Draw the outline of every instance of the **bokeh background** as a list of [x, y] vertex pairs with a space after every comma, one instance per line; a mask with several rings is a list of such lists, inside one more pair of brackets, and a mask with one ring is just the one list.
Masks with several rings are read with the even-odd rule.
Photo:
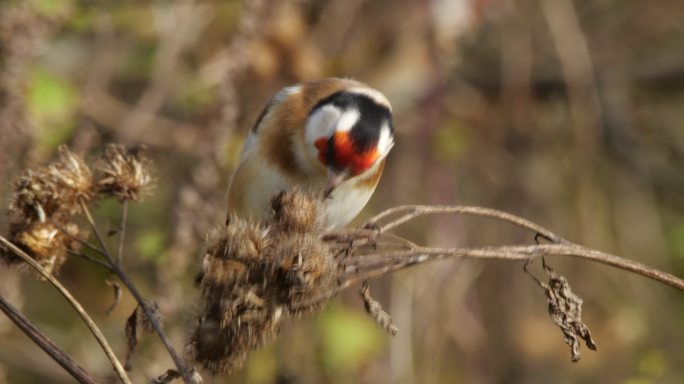
[[[637, 260], [684, 277], [684, 3], [680, 0], [453, 0], [243, 1], [197, 0], [142, 1], [64, 0], [3, 0], [0, 4], [0, 197], [5, 207], [11, 198], [11, 182], [22, 169], [48, 161], [63, 142], [79, 153], [97, 153], [108, 142], [147, 146], [158, 167], [155, 195], [131, 207], [125, 266], [146, 295], [159, 303], [174, 344], [180, 349], [192, 326], [198, 294], [192, 283], [204, 234], [224, 219], [226, 188], [244, 137], [265, 102], [282, 86], [326, 76], [355, 77], [383, 91], [394, 105], [397, 142], [379, 187], [363, 217], [398, 204], [420, 203], [481, 205], [504, 210], [532, 219], [573, 241]], [[396, 337], [388, 336], [365, 314], [355, 287], [337, 299], [319, 316], [287, 326], [276, 343], [252, 355], [244, 369], [225, 379], [204, 374], [207, 383], [680, 383], [684, 377], [684, 294], [652, 281], [600, 265], [556, 258], [549, 261], [584, 299], [584, 317], [599, 345], [598, 353], [583, 349], [582, 361], [572, 364], [560, 331], [549, 321], [544, 294], [516, 262], [452, 260], [412, 268], [374, 282], [372, 288], [401, 329]], [[87, 330], [52, 287], [0, 266], [0, 292], [94, 374], [111, 380], [110, 365]], [[71, 259], [58, 276], [94, 316], [121, 357], [125, 350], [124, 322], [135, 306], [127, 293], [111, 317], [104, 314], [113, 297], [101, 268]], [[434, 217], [405, 226], [399, 233], [425, 244], [440, 246], [531, 243], [530, 235], [495, 222], [455, 217]], [[0, 383], [69, 383], [72, 379], [0, 315]], [[173, 366], [155, 336], [145, 336], [133, 361], [132, 380], [143, 383]], [[104, 202], [96, 210], [103, 228], [116, 228], [120, 215], [117, 202]], [[3, 213], [0, 231], [8, 230]]]

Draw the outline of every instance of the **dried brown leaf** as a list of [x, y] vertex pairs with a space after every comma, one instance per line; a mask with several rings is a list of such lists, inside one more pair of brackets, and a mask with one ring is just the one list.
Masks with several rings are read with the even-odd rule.
[[556, 273], [545, 261], [542, 256], [543, 269], [549, 277], [548, 284], [543, 282], [532, 275], [527, 269], [527, 267], [531, 260], [526, 263], [524, 267], [525, 271], [533, 277], [544, 290], [547, 297], [548, 304], [548, 311], [553, 322], [560, 328], [563, 333], [565, 342], [571, 349], [571, 360], [575, 362], [579, 361], [581, 356], [580, 347], [580, 339], [584, 340], [587, 347], [592, 350], [597, 350], [597, 346], [591, 335], [589, 328], [582, 321], [582, 308], [583, 300], [573, 292], [567, 279], [563, 276]]

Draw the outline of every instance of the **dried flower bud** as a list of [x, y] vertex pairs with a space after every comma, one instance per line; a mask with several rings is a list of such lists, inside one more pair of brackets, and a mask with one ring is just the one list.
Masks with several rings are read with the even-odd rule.
[[57, 196], [57, 186], [52, 179], [45, 173], [43, 169], [37, 170], [29, 170], [19, 177], [14, 184], [15, 196], [9, 207], [9, 214], [12, 222], [23, 222], [27, 225], [35, 221], [45, 222], [48, 215], [51, 216], [60, 209], [60, 205]]
[[277, 260], [280, 272], [285, 279], [280, 279], [285, 283], [282, 289], [282, 293], [287, 299], [286, 303], [292, 312], [299, 314], [318, 309], [324, 298], [329, 298], [328, 293], [333, 289], [337, 279], [337, 265], [329, 248], [316, 235], [307, 233], [303, 234], [296, 233], [278, 237], [270, 251], [272, 259]]
[[81, 157], [76, 155], [63, 145], [59, 150], [59, 158], [47, 166], [32, 170], [28, 170], [14, 183], [15, 197], [10, 206], [10, 215], [13, 222], [23, 222], [27, 225], [36, 220], [43, 222], [48, 218], [60, 219], [64, 216], [72, 215], [80, 211], [80, 201], [87, 202], [92, 199], [94, 193], [92, 173]]
[[[31, 256], [49, 273], [56, 273], [65, 261], [68, 255], [68, 251], [78, 249], [79, 243], [72, 238], [81, 236], [79, 227], [75, 224], [71, 223], [64, 224], [62, 228], [68, 233], [64, 233], [52, 223], [44, 222], [34, 222], [29, 227], [24, 227], [15, 225], [10, 230], [10, 240], [25, 251]], [[14, 264], [20, 262], [20, 258], [7, 251], [3, 257], [5, 262], [9, 264]]]
[[273, 210], [273, 224], [280, 230], [287, 232], [307, 232], [321, 228], [320, 207], [318, 200], [314, 197], [301, 192], [299, 189], [295, 188], [291, 190], [282, 192], [275, 196], [271, 202]]
[[151, 174], [151, 162], [147, 157], [143, 155], [140, 149], [135, 149], [127, 150], [124, 146], [115, 144], [109, 144], [100, 159], [97, 169], [102, 174], [97, 182], [99, 191], [107, 195], [113, 196], [117, 198], [121, 201], [127, 200], [140, 201], [148, 194], [153, 182]]
[[58, 150], [59, 154], [58, 160], [50, 164], [47, 169], [49, 176], [53, 178], [58, 187], [57, 191], [60, 195], [60, 200], [72, 214], [80, 211], [80, 201], [87, 202], [94, 197], [94, 188], [92, 173], [81, 157], [73, 153], [65, 146], [60, 146]]
[[253, 223], [233, 217], [230, 225], [215, 229], [208, 235], [203, 260], [203, 280], [205, 284], [222, 285], [232, 284], [240, 275], [246, 271], [249, 265], [255, 262], [263, 253], [268, 243], [266, 231]]

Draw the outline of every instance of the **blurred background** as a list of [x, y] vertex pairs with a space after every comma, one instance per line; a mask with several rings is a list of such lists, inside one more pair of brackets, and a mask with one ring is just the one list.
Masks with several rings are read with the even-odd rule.
[[[155, 194], [130, 208], [125, 266], [147, 297], [158, 301], [174, 344], [180, 349], [193, 324], [198, 292], [191, 281], [198, 270], [199, 249], [206, 232], [224, 219], [226, 188], [245, 135], [269, 97], [286, 84], [328, 76], [354, 77], [384, 91], [394, 106], [397, 141], [376, 194], [358, 222], [390, 206], [415, 203], [480, 205], [509, 211], [537, 222], [571, 240], [684, 276], [684, 3], [680, 0], [503, 0], [193, 1], [3, 0], [0, 4], [0, 197], [5, 207], [11, 199], [11, 182], [23, 168], [47, 162], [64, 142], [78, 153], [97, 153], [108, 142], [147, 146], [158, 167]], [[582, 261], [554, 258], [548, 260], [584, 300], [584, 318], [599, 346], [598, 353], [583, 348], [582, 361], [573, 364], [560, 331], [549, 320], [544, 293], [523, 271], [520, 262], [452, 260], [412, 268], [372, 283], [373, 291], [396, 321], [400, 334], [391, 338], [365, 314], [355, 286], [315, 318], [299, 320], [284, 329], [277, 342], [252, 355], [244, 369], [225, 379], [204, 373], [206, 383], [679, 383], [684, 375], [684, 294], [626, 272]], [[112, 378], [110, 366], [93, 338], [54, 288], [4, 267], [0, 267], [0, 292], [96, 376]], [[498, 222], [456, 217], [432, 217], [401, 227], [399, 233], [426, 245], [441, 246], [531, 243], [530, 235]], [[71, 259], [58, 276], [92, 314], [121, 357], [125, 351], [124, 322], [135, 306], [128, 293], [110, 317], [103, 314], [113, 299], [102, 268]], [[8, 321], [0, 315], [0, 383], [68, 383], [73, 380]], [[144, 336], [133, 360], [132, 381], [143, 383], [173, 366], [157, 337]], [[103, 228], [117, 228], [121, 207], [115, 202], [104, 202], [96, 212]], [[7, 232], [7, 220], [2, 214], [0, 232]]]

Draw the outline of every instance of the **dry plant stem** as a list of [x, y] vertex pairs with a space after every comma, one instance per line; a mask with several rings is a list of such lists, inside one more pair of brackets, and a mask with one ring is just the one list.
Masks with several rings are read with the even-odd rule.
[[142, 309], [170, 355], [182, 377], [184, 383], [191, 384], [192, 380], [189, 371], [187, 370], [183, 361], [175, 350], [170, 341], [162, 329], [158, 321], [156, 316], [150, 308], [141, 294], [121, 267], [114, 259], [105, 244], [103, 238], [100, 233], [86, 204], [82, 201], [80, 201], [81, 208], [89, 223], [105, 257], [111, 265], [113, 271], [121, 280], [133, 296]]
[[128, 209], [128, 198], [122, 202], [122, 217], [119, 232], [119, 241], [117, 254], [116, 258], [116, 262], [120, 267], [122, 263], [123, 252], [125, 237], [126, 225], [127, 221]]
[[58, 230], [71, 239], [86, 247], [95, 252], [102, 254], [102, 253], [97, 247], [86, 241], [70, 233], [56, 222], [51, 220], [50, 219], [50, 223], [55, 226]]
[[[440, 206], [409, 205], [390, 208], [367, 221], [363, 228], [349, 231], [330, 231], [324, 235], [324, 240], [342, 245], [346, 242], [352, 242], [347, 251], [375, 245], [371, 251], [348, 257], [344, 261], [348, 271], [338, 287], [339, 292], [351, 285], [382, 276], [388, 273], [423, 262], [452, 257], [462, 257], [526, 261], [539, 255], [549, 255], [579, 257], [636, 273], [684, 291], [684, 280], [675, 276], [635, 261], [575, 244], [568, 241], [536, 223], [508, 213], [488, 208], [467, 206]], [[510, 223], [535, 233], [535, 238], [541, 236], [555, 244], [488, 247], [476, 248], [444, 248], [422, 247], [400, 237], [385, 232], [417, 217], [431, 214], [463, 214], [491, 218]], [[395, 241], [394, 246], [405, 247], [404, 251], [390, 251], [382, 240]], [[375, 239], [368, 240], [369, 228], [373, 228], [380, 233]], [[395, 218], [384, 225], [378, 224], [382, 220], [386, 220], [391, 217]]]
[[17, 327], [28, 336], [31, 340], [51, 357], [56, 362], [76, 380], [80, 383], [89, 384], [94, 384], [98, 381], [81, 367], [41, 331], [31, 323], [28, 319], [1, 296], [0, 297], [0, 308]]
[[73, 256], [81, 258], [85, 260], [96, 264], [107, 269], [107, 270], [112, 271], [112, 268], [106, 263], [101, 260], [92, 257], [86, 254], [80, 252], [68, 251], [69, 254]]
[[[419, 216], [435, 214], [460, 214], [492, 218], [507, 222], [539, 234], [553, 242], [558, 243], [567, 243], [567, 241], [554, 233], [545, 228], [530, 221], [503, 211], [488, 208], [472, 206], [441, 206], [437, 205], [433, 206], [421, 205], [405, 205], [388, 209], [367, 221], [364, 227], [372, 227], [376, 226], [381, 233], [385, 232]], [[400, 213], [400, 216], [387, 224], [379, 225], [378, 222], [383, 219]]]
[[20, 257], [30, 266], [38, 272], [56, 288], [67, 300], [75, 310], [95, 337], [107, 356], [120, 380], [125, 384], [131, 384], [131, 382], [119, 361], [110, 346], [108, 342], [100, 330], [80, 304], [65, 287], [27, 254], [4, 237], [0, 235], [0, 242], [15, 254]]
[[405, 251], [372, 254], [375, 260], [365, 264], [363, 254], [352, 258], [347, 262], [353, 265], [356, 261], [361, 269], [365, 267], [370, 269], [351, 274], [340, 284], [340, 290], [368, 279], [376, 278], [397, 270], [428, 261], [456, 257], [526, 261], [539, 255], [576, 257], [586, 259], [636, 273], [680, 290], [684, 292], [684, 280], [668, 273], [653, 268], [638, 262], [570, 243], [552, 244], [521, 246], [509, 246], [474, 248], [442, 248], [420, 247]]

